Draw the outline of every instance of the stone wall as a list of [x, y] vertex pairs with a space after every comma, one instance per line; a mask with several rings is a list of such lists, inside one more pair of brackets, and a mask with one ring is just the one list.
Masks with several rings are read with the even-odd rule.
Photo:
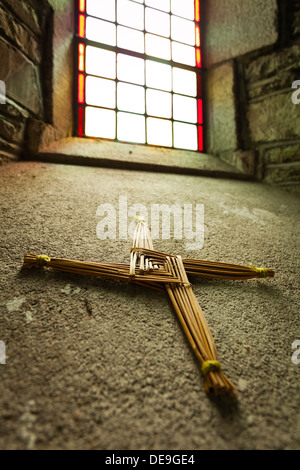
[[0, 0], [0, 80], [5, 83], [6, 93], [6, 104], [0, 104], [0, 160], [4, 161], [18, 157], [24, 149], [29, 122], [37, 120], [51, 123], [52, 118], [51, 93], [52, 89], [51, 40], [51, 26], [52, 10], [46, 0], [29, 0], [25, 1], [15, 0], [4, 1]]
[[244, 172], [256, 176], [259, 180], [282, 185], [290, 189], [299, 190], [300, 186], [300, 104], [293, 103], [292, 98], [293, 92], [292, 83], [300, 79], [300, 0], [245, 0], [241, 3], [237, 0], [208, 0], [204, 3], [205, 41], [205, 50], [204, 65], [206, 69], [207, 137], [207, 151], [234, 165]]

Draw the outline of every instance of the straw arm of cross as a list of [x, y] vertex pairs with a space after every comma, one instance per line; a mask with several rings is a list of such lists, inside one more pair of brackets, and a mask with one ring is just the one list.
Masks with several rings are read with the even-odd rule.
[[32, 254], [25, 256], [22, 268], [27, 268], [47, 266], [59, 271], [121, 280], [149, 287], [158, 290], [167, 292], [183, 329], [192, 348], [201, 365], [201, 369], [205, 378], [204, 388], [208, 392], [212, 392], [216, 395], [226, 393], [234, 396], [235, 387], [223, 372], [219, 362], [214, 341], [206, 320], [188, 279], [188, 275], [212, 278], [239, 280], [273, 277], [275, 272], [271, 269], [256, 268], [252, 265], [248, 266], [193, 259], [183, 259], [179, 256], [165, 253], [154, 250], [149, 228], [143, 219], [137, 219], [137, 224], [134, 235], [133, 244], [130, 254], [130, 264], [112, 263], [101, 263], [78, 261]]

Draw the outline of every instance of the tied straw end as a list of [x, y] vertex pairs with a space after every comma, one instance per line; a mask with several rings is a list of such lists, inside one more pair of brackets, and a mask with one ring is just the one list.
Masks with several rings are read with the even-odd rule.
[[218, 360], [207, 360], [202, 363], [201, 369], [205, 379], [204, 387], [206, 391], [214, 394], [215, 395], [226, 395], [232, 398], [235, 398], [235, 393], [236, 389], [234, 385], [224, 374], [222, 370], [221, 366]]
[[25, 256], [22, 268], [29, 268], [38, 267], [40, 268], [47, 265], [51, 260], [51, 258], [46, 255], [39, 255], [31, 254]]
[[43, 267], [44, 266], [49, 262], [51, 261], [51, 258], [46, 255], [38, 255], [37, 258], [38, 263], [39, 267]]
[[252, 269], [252, 270], [258, 274], [260, 278], [267, 278], [272, 276], [269, 276], [269, 272], [268, 269], [264, 268], [257, 268], [252, 264], [250, 265]]
[[204, 376], [206, 377], [209, 372], [217, 372], [221, 370], [221, 366], [218, 360], [207, 360], [202, 363], [201, 369]]

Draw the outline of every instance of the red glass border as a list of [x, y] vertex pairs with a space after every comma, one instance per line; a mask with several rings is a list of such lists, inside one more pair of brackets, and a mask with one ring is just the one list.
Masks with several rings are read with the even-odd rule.
[[85, 11], [86, 5], [86, 1], [84, 0], [79, 0], [79, 11], [82, 13], [86, 12]]
[[84, 14], [80, 14], [79, 16], [78, 29], [78, 33], [79, 37], [84, 38], [85, 38], [85, 16]]
[[78, 103], [83, 104], [85, 103], [85, 76], [83, 73], [79, 73], [78, 76]]
[[85, 70], [85, 46], [83, 43], [79, 43], [78, 46], [78, 69], [80, 72], [84, 72]]

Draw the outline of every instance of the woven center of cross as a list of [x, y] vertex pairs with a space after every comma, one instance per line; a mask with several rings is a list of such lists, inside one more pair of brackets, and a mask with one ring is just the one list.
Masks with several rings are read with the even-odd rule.
[[23, 268], [41, 267], [46, 266], [59, 271], [121, 280], [149, 287], [158, 290], [167, 292], [186, 336], [195, 354], [201, 365], [201, 369], [205, 379], [204, 387], [207, 392], [212, 392], [217, 395], [226, 393], [233, 396], [236, 387], [225, 375], [219, 362], [215, 343], [201, 308], [194, 293], [193, 288], [189, 280], [188, 275], [212, 278], [238, 280], [273, 277], [275, 272], [271, 269], [255, 268], [253, 265], [249, 266], [193, 259], [184, 259], [180, 256], [154, 251], [150, 231], [144, 219], [137, 219], [137, 224], [134, 235], [129, 264], [105, 263], [88, 262], [49, 257], [45, 255], [39, 255], [31, 254], [24, 257]]

